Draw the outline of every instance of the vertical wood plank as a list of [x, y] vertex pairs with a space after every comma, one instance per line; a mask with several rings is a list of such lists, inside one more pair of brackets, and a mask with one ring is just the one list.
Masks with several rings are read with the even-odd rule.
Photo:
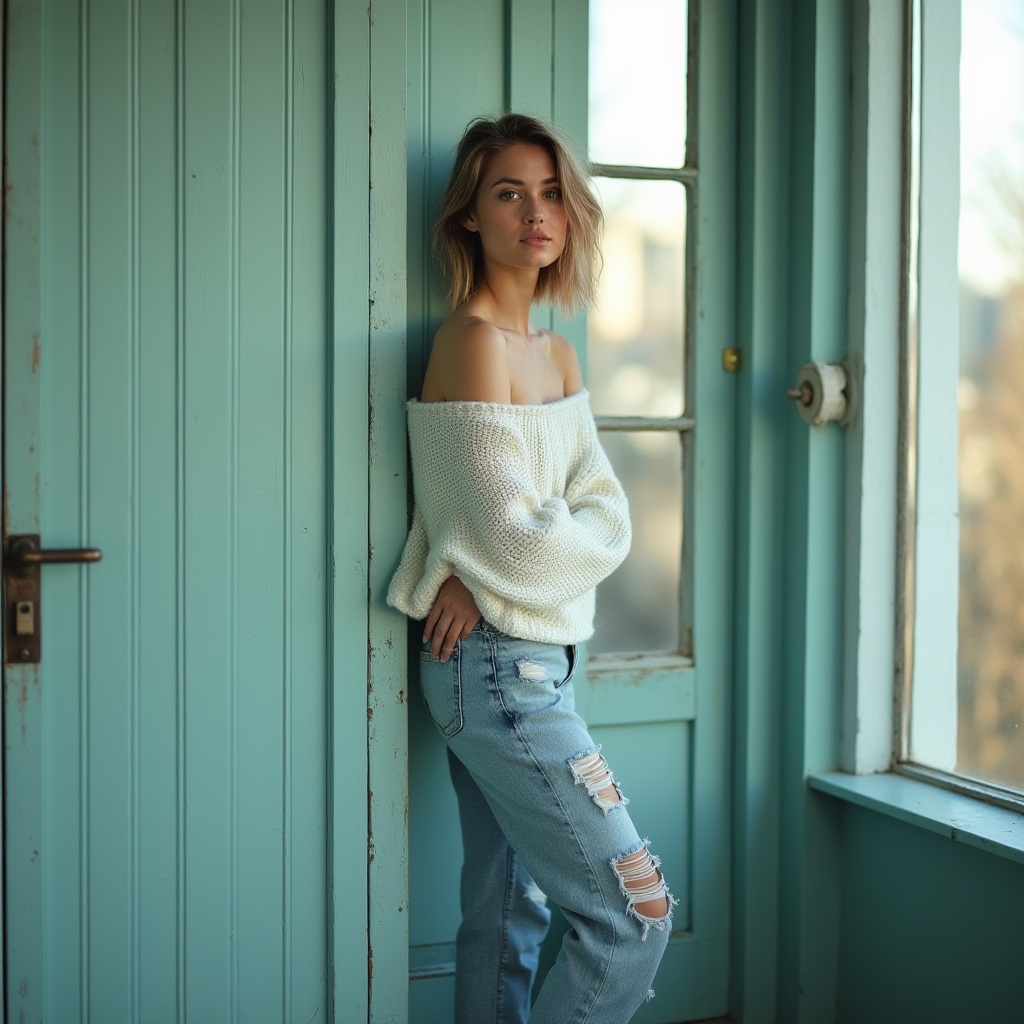
[[[291, 338], [290, 430], [287, 454], [291, 467], [290, 544], [290, 650], [291, 678], [287, 773], [289, 790], [289, 877], [288, 920], [290, 994], [283, 1007], [283, 1020], [300, 1021], [327, 1019], [327, 868], [325, 813], [328, 798], [327, 711], [327, 598], [330, 581], [327, 538], [328, 477], [325, 452], [329, 426], [327, 359], [328, 290], [326, 210], [328, 206], [326, 123], [328, 83], [325, 4], [320, 0], [293, 0], [290, 13], [290, 136], [287, 143], [291, 151], [289, 266], [291, 304], [287, 329]], [[366, 532], [354, 532], [346, 538], [346, 554], [365, 553]], [[345, 398], [352, 401], [356, 392], [365, 395], [365, 377], [352, 376]], [[349, 457], [361, 471], [364, 464], [350, 452]], [[246, 977], [259, 967], [254, 959]]]
[[[94, 572], [82, 573], [82, 652], [81, 813], [85, 829], [81, 853], [82, 961], [82, 1015], [122, 1020], [132, 1013], [132, 775], [132, 669], [133, 525], [131, 520], [134, 418], [132, 403], [134, 367], [133, 310], [135, 294], [133, 247], [133, 114], [131, 89], [131, 25], [124, 9], [113, 10], [98, 3], [83, 3], [81, 33], [83, 138], [80, 281], [84, 299], [80, 341], [83, 364], [78, 442], [81, 499], [80, 530], [104, 550], [104, 575], [116, 575], [122, 586], [108, 589]], [[100, 398], [106, 389], [122, 397], [114, 409]]]
[[[37, 4], [12, 0], [6, 6], [6, 35], [4, 213], [4, 279], [19, 286], [4, 288], [5, 481], [4, 512], [9, 532], [39, 533], [39, 355], [42, 347], [40, 298], [41, 266], [40, 152], [38, 142], [42, 121], [42, 12]], [[22, 753], [5, 761], [5, 827], [6, 1017], [34, 1024], [42, 1020], [44, 995], [42, 985], [43, 935], [41, 925], [43, 866], [39, 856], [43, 837], [42, 786], [40, 751], [41, 723], [38, 666], [4, 666], [4, 748]]]
[[[550, 63], [550, 114], [546, 115], [574, 141], [581, 160], [588, 161], [588, 119], [589, 22], [587, 0], [560, 0], [552, 5], [551, 49], [558, 56]], [[572, 342], [579, 357], [585, 380], [587, 371], [586, 348], [587, 321], [585, 315], [569, 317], [558, 311], [553, 311], [549, 322], [551, 327]], [[586, 689], [584, 657], [578, 673], [582, 691]]]
[[183, 798], [184, 1013], [187, 1020], [202, 1011], [226, 1020], [231, 1012], [224, 981], [231, 969], [230, 918], [229, 762], [224, 738], [231, 730], [226, 686], [230, 665], [227, 643], [230, 627], [224, 584], [230, 577], [231, 410], [224, 398], [230, 394], [231, 367], [225, 339], [230, 337], [231, 193], [230, 158], [232, 86], [226, 54], [230, 53], [230, 9], [225, 1], [209, 4], [185, 0], [183, 15], [183, 123], [182, 127], [183, 271], [180, 436], [183, 575], [183, 690], [181, 747]]
[[335, 1], [330, 6], [329, 144], [328, 261], [329, 385], [328, 470], [331, 481], [328, 508], [330, 586], [328, 614], [329, 744], [328, 851], [330, 877], [327, 924], [329, 947], [329, 1020], [342, 1024], [368, 1021], [370, 971], [368, 929], [369, 888], [367, 834], [369, 803], [367, 740], [368, 628], [368, 475], [366, 463], [352, 455], [370, 450], [367, 396], [369, 372], [369, 139], [370, 23], [365, 4]]
[[[807, 773], [837, 763], [842, 659], [842, 587], [844, 435], [836, 424], [810, 429], [791, 407], [785, 408], [786, 480], [787, 515], [783, 585], [786, 602], [782, 683], [780, 934], [778, 1017], [799, 1022], [832, 1019], [835, 1011], [838, 934], [839, 880], [838, 818], [835, 807], [810, 794], [804, 783]], [[848, 177], [849, 7], [836, 0], [797, 0], [793, 7], [789, 265], [789, 379], [808, 358], [835, 364], [845, 355], [847, 265]]]
[[233, 76], [235, 130], [238, 150], [229, 161], [236, 174], [237, 224], [232, 242], [237, 275], [239, 356], [236, 415], [239, 438], [237, 499], [239, 680], [245, 682], [236, 713], [238, 929], [233, 956], [241, 979], [236, 1004], [240, 1021], [256, 1016], [285, 1021], [289, 1012], [286, 985], [286, 890], [288, 865], [287, 754], [291, 718], [286, 687], [296, 676], [289, 660], [288, 609], [292, 590], [286, 551], [292, 540], [287, 524], [291, 498], [289, 393], [296, 383], [289, 371], [289, 213], [291, 206], [289, 163], [287, 6], [263, 4], [240, 8], [234, 45], [240, 64]]
[[[555, 0], [516, 0], [507, 4], [506, 44], [507, 50], [505, 96], [506, 110], [552, 119], [553, 110], [554, 41], [553, 24], [555, 13]], [[587, 50], [584, 39], [583, 54]], [[583, 90], [585, 96], [585, 78]]]
[[384, 2], [371, 5], [370, 54], [371, 138], [369, 152], [370, 219], [369, 344], [369, 494], [371, 511], [369, 537], [369, 684], [368, 703], [370, 860], [369, 953], [373, 967], [370, 982], [370, 1022], [403, 1021], [408, 1019], [408, 771], [406, 619], [385, 605], [384, 597], [406, 534], [405, 326], [406, 316], [406, 64], [404, 48], [393, 46], [393, 40], [406, 38], [406, 5]]
[[736, 477], [724, 467], [736, 467], [737, 377], [722, 371], [720, 348], [723, 339], [736, 338], [736, 176], [738, 164], [734, 124], [736, 96], [736, 4], [699, 2], [687, 25], [687, 44], [692, 63], [690, 99], [696, 90], [696, 110], [688, 105], [688, 142], [697, 151], [698, 185], [687, 212], [687, 259], [692, 261], [691, 334], [693, 393], [687, 397], [697, 419], [698, 429], [684, 437], [693, 480], [685, 497], [684, 527], [691, 535], [683, 572], [692, 571], [693, 654], [697, 671], [697, 716], [693, 727], [690, 804], [692, 844], [692, 924], [698, 944], [694, 982], [688, 1001], [696, 1017], [722, 1015], [728, 1003], [732, 884], [726, 862], [733, 859], [732, 821], [722, 809], [729, 805], [733, 763], [733, 694], [727, 681], [735, 680], [734, 604]]

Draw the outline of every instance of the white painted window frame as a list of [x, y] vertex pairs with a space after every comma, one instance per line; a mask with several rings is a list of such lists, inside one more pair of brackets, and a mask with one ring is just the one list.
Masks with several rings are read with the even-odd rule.
[[[848, 354], [860, 399], [860, 409], [847, 434], [846, 484], [845, 619], [841, 769], [858, 775], [894, 771], [1018, 810], [1024, 808], [1024, 795], [956, 776], [959, 537], [957, 472], [959, 349], [958, 218], [950, 212], [959, 209], [959, 73], [960, 35], [960, 0], [868, 0], [854, 9]], [[917, 335], [911, 338], [906, 323], [910, 232], [917, 232]], [[912, 47], [907, 27], [917, 7], [920, 52], [919, 108], [911, 109]], [[908, 133], [912, 116], [920, 117], [918, 188], [912, 190]], [[915, 403], [908, 402], [910, 345], [916, 345]], [[915, 460], [908, 466], [907, 441], [911, 425], [915, 433]], [[913, 556], [913, 595], [906, 594], [907, 560]]]
[[868, 0], [852, 7], [853, 27], [850, 175], [850, 232], [847, 354], [860, 404], [846, 437], [844, 592], [843, 696], [840, 764], [844, 771], [860, 774], [889, 771], [894, 761], [893, 693], [897, 662], [897, 515], [899, 483], [900, 347], [903, 302], [904, 86], [904, 6], [887, 0]]
[[[906, 140], [910, 119], [910, 5], [871, 0], [856, 15], [851, 160], [849, 363], [856, 378], [861, 407], [847, 437], [847, 514], [843, 724], [841, 766], [857, 774], [885, 771], [913, 756], [931, 767], [952, 772], [956, 755], [956, 656], [958, 560], [957, 427], [958, 338], [957, 223], [948, 213], [959, 205], [958, 76], [948, 70], [959, 65], [959, 4], [953, 0], [921, 0], [921, 155], [916, 218], [907, 218], [910, 180]], [[905, 333], [907, 256], [912, 226], [918, 231], [917, 292], [918, 296], [915, 506], [910, 530], [905, 482], [907, 357], [911, 340]], [[904, 605], [904, 568], [908, 545], [912, 547], [916, 576], [913, 599]], [[903, 626], [908, 619], [919, 642], [908, 666]]]

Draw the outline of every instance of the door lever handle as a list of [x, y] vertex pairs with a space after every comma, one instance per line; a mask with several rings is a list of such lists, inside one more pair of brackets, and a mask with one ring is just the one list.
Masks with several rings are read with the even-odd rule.
[[10, 538], [8, 557], [10, 567], [16, 571], [24, 572], [42, 565], [53, 564], [88, 563], [99, 561], [103, 553], [97, 548], [64, 548], [44, 549], [40, 548], [37, 539], [31, 535]]

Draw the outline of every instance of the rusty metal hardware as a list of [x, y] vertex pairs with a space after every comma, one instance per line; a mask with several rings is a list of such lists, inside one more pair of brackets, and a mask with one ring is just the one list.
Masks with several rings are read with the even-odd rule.
[[6, 609], [6, 631], [5, 655], [7, 663], [22, 664], [39, 663], [41, 650], [40, 635], [41, 607], [41, 566], [56, 564], [92, 563], [100, 560], [102, 556], [100, 549], [86, 548], [42, 549], [39, 535], [27, 534], [9, 536], [5, 561]]
[[102, 554], [97, 548], [40, 549], [38, 535], [20, 535], [10, 537], [8, 556], [8, 567], [17, 572], [23, 572], [35, 567], [46, 564], [62, 564], [100, 561]]
[[722, 356], [723, 368], [726, 372], [734, 373], [738, 372], [741, 366], [741, 350], [736, 347], [728, 347], [723, 350]]
[[814, 392], [809, 382], [803, 381], [798, 388], [787, 389], [786, 394], [787, 398], [798, 402], [803, 406], [810, 406], [814, 399]]

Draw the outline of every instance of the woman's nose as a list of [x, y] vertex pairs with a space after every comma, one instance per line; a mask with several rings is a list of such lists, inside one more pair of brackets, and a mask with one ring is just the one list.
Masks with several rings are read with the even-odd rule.
[[529, 223], [541, 223], [544, 219], [544, 215], [542, 207], [538, 204], [534, 204], [526, 208], [524, 219]]

